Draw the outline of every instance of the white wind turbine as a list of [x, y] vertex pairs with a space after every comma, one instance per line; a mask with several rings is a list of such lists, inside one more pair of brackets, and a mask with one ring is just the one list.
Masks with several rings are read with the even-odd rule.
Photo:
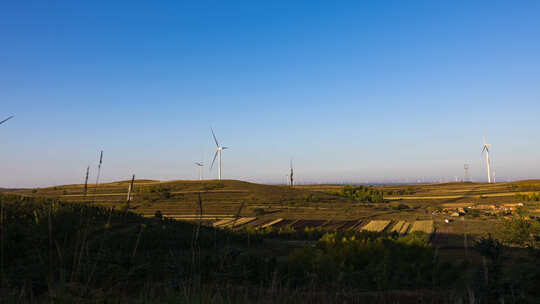
[[218, 179], [221, 180], [221, 175], [222, 165], [221, 159], [223, 149], [224, 150], [229, 148], [220, 146], [218, 142], [214, 133], [213, 129], [211, 127], [211, 133], [212, 131], [213, 138], [216, 144], [217, 149], [214, 156], [210, 170], [212, 169], [217, 156], [218, 156], [219, 153], [218, 166]]
[[0, 120], [0, 125], [13, 118], [15, 116], [11, 116], [7, 118], [1, 121]]
[[489, 149], [491, 145], [486, 143], [485, 136], [483, 139], [483, 146], [482, 153], [486, 152], [486, 159], [487, 169], [488, 179], [488, 183], [491, 183], [491, 173], [490, 162]]
[[202, 162], [195, 162], [195, 164], [199, 167], [200, 173], [200, 180], [204, 179], [203, 178], [203, 171], [204, 163]]

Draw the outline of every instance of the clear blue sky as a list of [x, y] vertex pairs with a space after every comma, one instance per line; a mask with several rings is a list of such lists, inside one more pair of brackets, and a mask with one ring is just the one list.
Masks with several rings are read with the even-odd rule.
[[480, 152], [484, 133], [491, 144], [497, 178], [540, 178], [540, 1], [245, 1], [124, 1], [12, 1], [0, 4], [0, 116], [17, 116], [0, 127], [0, 187], [7, 187], [81, 183], [86, 165], [92, 165], [91, 180], [95, 178], [99, 150], [104, 149], [103, 181], [126, 179], [134, 172], [140, 178], [171, 179], [199, 178], [194, 161], [210, 162], [215, 148], [209, 130], [212, 125], [221, 143], [232, 148], [223, 153], [223, 177], [269, 183], [283, 181], [291, 156], [294, 160], [298, 182], [352, 182], [452, 178], [463, 175], [463, 163], [470, 163], [472, 176], [479, 180], [487, 179]]

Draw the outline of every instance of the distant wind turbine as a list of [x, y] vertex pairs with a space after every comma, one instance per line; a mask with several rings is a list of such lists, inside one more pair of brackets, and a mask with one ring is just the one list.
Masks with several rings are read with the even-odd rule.
[[13, 118], [15, 116], [11, 116], [7, 118], [1, 121], [0, 120], [0, 125]]
[[203, 178], [203, 171], [204, 163], [202, 162], [195, 162], [195, 164], [199, 167], [200, 173], [200, 180], [204, 179]]
[[221, 162], [222, 156], [222, 151], [226, 149], [228, 149], [228, 147], [224, 147], [220, 146], [214, 132], [212, 128], [211, 129], [211, 133], [212, 131], [213, 138], [216, 144], [217, 149], [214, 156], [210, 170], [212, 170], [213, 166], [217, 156], [218, 156], [219, 153], [218, 166], [218, 179], [221, 180], [222, 164], [222, 160]]
[[487, 144], [486, 141], [485, 136], [483, 139], [483, 144], [482, 155], [485, 151], [486, 157], [487, 170], [488, 178], [488, 183], [491, 183], [491, 173], [490, 162], [489, 149], [491, 145], [492, 144]]

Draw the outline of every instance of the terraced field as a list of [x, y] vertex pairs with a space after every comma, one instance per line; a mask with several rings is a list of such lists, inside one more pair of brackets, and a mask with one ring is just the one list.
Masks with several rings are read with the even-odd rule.
[[[423, 232], [429, 235], [435, 234], [434, 222], [430, 220], [423, 220], [410, 223], [402, 220], [398, 221], [384, 220], [362, 221], [361, 220], [353, 221], [319, 220], [299, 220], [278, 218], [274, 219], [267, 219], [252, 217], [242, 217], [236, 218], [231, 217], [213, 220], [204, 220], [202, 223], [218, 228], [240, 229], [244, 227], [249, 227], [257, 229], [263, 229], [267, 228], [282, 229], [303, 230], [307, 228], [317, 228], [323, 230], [335, 231], [344, 230], [368, 231], [375, 232], [395, 232], [401, 235], [405, 235], [416, 231]], [[198, 221], [198, 218], [192, 218], [188, 221]], [[441, 240], [439, 239], [446, 236], [443, 234], [435, 240]], [[444, 233], [448, 232], [444, 229]]]

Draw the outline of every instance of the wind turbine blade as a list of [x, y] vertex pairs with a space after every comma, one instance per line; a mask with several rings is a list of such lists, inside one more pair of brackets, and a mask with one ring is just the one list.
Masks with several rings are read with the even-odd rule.
[[218, 152], [216, 149], [216, 151], [211, 165], [210, 170], [212, 170], [213, 166], [217, 156]]
[[215, 142], [217, 147], [219, 147], [219, 144], [212, 128], [211, 129], [211, 133], [212, 131], [213, 138]]
[[0, 125], [9, 120], [13, 118], [15, 116], [11, 116], [5, 119], [0, 122]]

